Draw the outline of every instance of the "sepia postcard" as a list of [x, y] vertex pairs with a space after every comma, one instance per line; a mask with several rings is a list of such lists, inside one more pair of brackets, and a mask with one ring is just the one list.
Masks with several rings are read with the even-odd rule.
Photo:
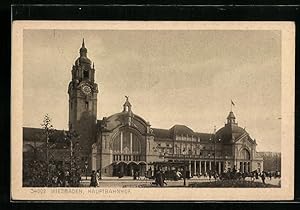
[[292, 200], [294, 196], [294, 107], [295, 63], [295, 27], [293, 22], [204, 22], [164, 21], [14, 21], [12, 35], [12, 55], [11, 200], [22, 201], [28, 200], [43, 201], [81, 200], [86, 201], [111, 200], [136, 201], [158, 200], [162, 201], [247, 200]]

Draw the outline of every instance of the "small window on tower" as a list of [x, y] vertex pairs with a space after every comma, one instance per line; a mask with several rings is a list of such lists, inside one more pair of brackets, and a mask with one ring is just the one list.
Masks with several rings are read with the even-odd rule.
[[88, 109], [89, 105], [89, 104], [86, 100], [85, 104], [85, 108]]
[[87, 78], [88, 80], [89, 76], [89, 72], [88, 71], [84, 71], [84, 78], [86, 79]]

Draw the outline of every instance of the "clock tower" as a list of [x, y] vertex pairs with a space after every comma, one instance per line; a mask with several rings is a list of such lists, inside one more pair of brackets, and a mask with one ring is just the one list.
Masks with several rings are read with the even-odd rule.
[[69, 84], [68, 88], [69, 102], [69, 130], [75, 131], [79, 136], [79, 143], [82, 149], [82, 153], [84, 161], [89, 161], [91, 153], [92, 145], [96, 140], [96, 128], [97, 106], [97, 99], [98, 87], [94, 80], [95, 72], [94, 65], [91, 61], [87, 56], [87, 48], [85, 47], [84, 38], [80, 50], [80, 56], [76, 59], [75, 64], [72, 68], [72, 79]]

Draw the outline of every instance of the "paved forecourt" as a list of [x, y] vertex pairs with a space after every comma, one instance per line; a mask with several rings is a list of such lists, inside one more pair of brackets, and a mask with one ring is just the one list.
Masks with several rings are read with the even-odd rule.
[[[105, 177], [100, 180], [98, 188], [99, 187], [151, 187], [157, 187], [154, 183], [154, 179], [145, 179], [143, 176], [140, 180], [135, 180], [131, 177], [124, 177], [120, 178], [114, 177]], [[193, 183], [198, 183], [213, 182], [216, 180], [206, 178], [202, 177], [204, 178], [196, 178], [186, 179], [186, 186]], [[182, 180], [175, 181], [171, 180], [166, 180], [164, 181], [168, 184], [164, 186], [167, 187], [183, 187], [184, 185], [184, 181]], [[280, 179], [266, 179], [264, 183], [269, 184], [276, 186], [280, 186]], [[87, 180], [86, 177], [82, 177], [81, 186], [84, 187], [89, 187], [90, 183], [90, 178], [89, 176]], [[256, 180], [253, 181], [255, 182], [262, 182], [261, 178]], [[250, 178], [246, 178], [245, 181], [250, 181]]]

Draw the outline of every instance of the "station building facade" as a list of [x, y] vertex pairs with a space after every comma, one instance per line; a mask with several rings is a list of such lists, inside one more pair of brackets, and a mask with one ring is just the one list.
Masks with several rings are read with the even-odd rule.
[[120, 173], [131, 176], [133, 171], [138, 170], [142, 174], [151, 167], [151, 163], [160, 161], [179, 162], [183, 161], [188, 162], [188, 170], [191, 175], [198, 175], [213, 170], [219, 173], [235, 169], [241, 172], [250, 172], [256, 170], [260, 171], [263, 170], [263, 160], [256, 151], [256, 141], [251, 138], [247, 131], [240, 127], [236, 124], [234, 115], [231, 111], [227, 118], [227, 123], [221, 128], [215, 132], [211, 133], [202, 133], [196, 132], [184, 125], [175, 125], [169, 129], [152, 128], [150, 124], [131, 110], [131, 105], [127, 98], [124, 106], [123, 111], [106, 118], [98, 122], [99, 135], [97, 137], [97, 142], [93, 144], [92, 159], [92, 168], [97, 169], [101, 168], [102, 176], [116, 176]]
[[94, 79], [96, 71], [92, 62], [87, 56], [87, 49], [83, 40], [80, 50], [80, 55], [73, 66], [71, 72], [72, 78], [68, 86], [69, 104], [69, 130], [75, 130], [80, 136], [79, 142], [82, 147], [81, 155], [83, 160], [88, 163], [89, 170], [96, 170], [100, 169], [102, 176], [117, 176], [120, 174], [131, 176], [134, 171], [138, 170], [143, 175], [149, 168], [151, 163], [161, 161], [188, 161], [189, 165], [188, 171], [193, 175], [202, 174], [211, 170], [215, 170], [219, 172], [231, 170], [235, 168], [243, 172], [249, 172], [255, 170], [263, 171], [263, 160], [256, 150], [257, 143], [250, 136], [246, 130], [238, 126], [234, 113], [231, 110], [228, 115], [226, 124], [221, 128], [211, 133], [203, 133], [194, 131], [185, 125], [175, 125], [168, 129], [156, 128], [152, 127], [151, 124], [140, 116], [134, 113], [132, 106], [127, 96], [120, 113], [117, 113], [99, 120], [96, 119], [97, 113], [97, 95], [102, 90], [98, 90], [98, 86]]

